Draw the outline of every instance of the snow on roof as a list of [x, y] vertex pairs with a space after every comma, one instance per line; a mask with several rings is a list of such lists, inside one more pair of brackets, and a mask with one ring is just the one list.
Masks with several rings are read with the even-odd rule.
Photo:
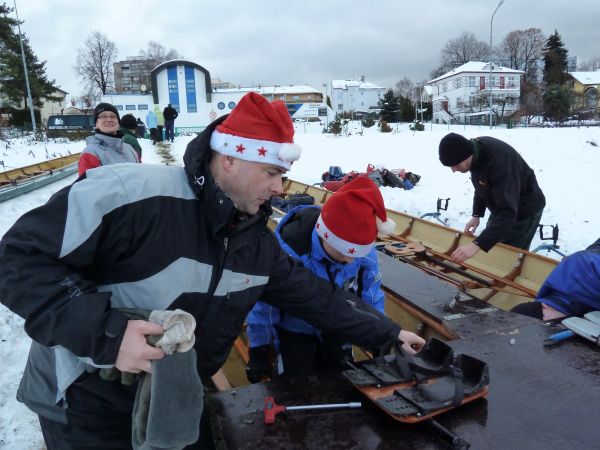
[[322, 93], [322, 92], [310, 86], [306, 85], [292, 85], [282, 86], [277, 85], [273, 86], [262, 86], [257, 90], [262, 94], [276, 94], [309, 93]]
[[[488, 73], [490, 68], [488, 62], [474, 61], [470, 61], [450, 71], [439, 77], [429, 81], [430, 84], [452, 76], [457, 74], [464, 73]], [[517, 70], [508, 68], [498, 65], [494, 65], [492, 69], [492, 73], [524, 74], [524, 71]]]
[[600, 71], [595, 71], [593, 72], [569, 72], [569, 74], [579, 82], [584, 85], [600, 84]]
[[333, 89], [346, 89], [349, 87], [357, 87], [360, 89], [386, 89], [373, 83], [360, 81], [361, 80], [332, 80], [331, 82]]
[[322, 94], [322, 92], [310, 86], [304, 85], [295, 85], [281, 86], [276, 85], [276, 86], [245, 87], [225, 88], [216, 88], [215, 92], [225, 93], [240, 92], [248, 92], [252, 91], [257, 92], [263, 95], [294, 94], [302, 94], [309, 93], [307, 94], [315, 93]]

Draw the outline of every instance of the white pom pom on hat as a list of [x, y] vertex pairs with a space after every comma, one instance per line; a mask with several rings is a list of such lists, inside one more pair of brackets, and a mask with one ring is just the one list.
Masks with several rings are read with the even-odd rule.
[[390, 218], [386, 219], [388, 220], [382, 221], [377, 216], [376, 220], [377, 224], [377, 228], [380, 234], [389, 235], [393, 233], [395, 229], [396, 223]]

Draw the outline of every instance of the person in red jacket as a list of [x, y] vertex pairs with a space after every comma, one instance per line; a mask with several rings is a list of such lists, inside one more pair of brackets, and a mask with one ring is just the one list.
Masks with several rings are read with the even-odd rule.
[[139, 163], [140, 159], [137, 153], [132, 146], [123, 141], [123, 135], [119, 129], [120, 123], [120, 119], [118, 111], [112, 104], [106, 103], [99, 103], [94, 110], [94, 116], [96, 127], [94, 135], [90, 136], [86, 139], [86, 146], [82, 152], [80, 158], [78, 165], [78, 172], [80, 176], [82, 175], [89, 169], [104, 165], [129, 162], [134, 163]]

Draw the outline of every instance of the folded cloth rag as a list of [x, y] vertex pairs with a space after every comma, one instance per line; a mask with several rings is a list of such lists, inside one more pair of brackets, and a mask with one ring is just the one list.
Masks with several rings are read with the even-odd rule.
[[196, 370], [196, 351], [192, 349], [184, 353], [176, 353], [166, 356], [161, 360], [152, 361], [152, 374], [148, 373], [143, 376], [139, 383], [133, 410], [132, 445], [134, 450], [148, 450], [161, 449], [178, 450], [196, 442], [199, 437], [200, 421], [203, 408], [203, 397], [202, 384]]
[[196, 324], [194, 317], [190, 314], [184, 311], [178, 309], [173, 311], [167, 310], [155, 310], [150, 313], [148, 321], [163, 325], [164, 332], [154, 345], [160, 348], [168, 355], [178, 352], [182, 353], [186, 352], [192, 348], [195, 342], [195, 336], [194, 332]]

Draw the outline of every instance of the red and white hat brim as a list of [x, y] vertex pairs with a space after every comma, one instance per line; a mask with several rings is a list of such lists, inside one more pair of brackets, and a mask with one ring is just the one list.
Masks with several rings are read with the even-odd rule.
[[372, 249], [374, 242], [367, 244], [357, 244], [349, 242], [335, 235], [324, 223], [321, 216], [319, 216], [316, 225], [317, 234], [332, 247], [343, 255], [355, 258], [362, 257], [366, 257]]
[[289, 170], [293, 162], [299, 158], [301, 150], [298, 145], [291, 143], [280, 143], [271, 141], [248, 138], [220, 132], [218, 130], [214, 130], [211, 136], [210, 145], [211, 149], [219, 153], [249, 161], [275, 165], [283, 168]]

